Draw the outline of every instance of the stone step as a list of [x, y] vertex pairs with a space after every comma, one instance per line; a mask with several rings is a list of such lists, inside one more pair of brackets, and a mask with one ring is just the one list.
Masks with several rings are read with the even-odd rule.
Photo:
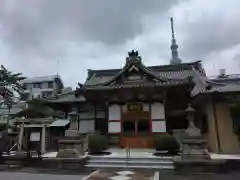
[[[161, 157], [134, 157], [130, 156], [129, 159], [136, 161], [141, 161], [145, 160], [152, 161], [172, 161], [173, 159], [173, 157], [169, 157], [165, 156]], [[126, 157], [122, 156], [124, 157], [107, 156], [87, 156], [91, 159], [98, 160], [105, 160], [103, 161], [107, 160], [109, 161], [114, 160], [112, 161], [121, 160], [126, 160]]]
[[132, 159], [128, 160], [110, 160], [112, 161], [106, 160], [97, 160], [91, 159], [87, 162], [89, 163], [93, 163], [100, 164], [98, 163], [111, 164], [109, 163], [114, 164], [127, 164], [125, 163], [130, 164], [173, 164], [173, 161], [152, 161], [146, 160], [140, 161], [130, 160]]
[[101, 164], [86, 164], [85, 167], [90, 168], [132, 168], [147, 169], [157, 169], [172, 170], [174, 169], [174, 166], [172, 165], [153, 165], [149, 166], [143, 165], [117, 165]]
[[173, 157], [131, 157], [128, 159], [125, 158], [127, 157], [123, 157], [107, 156], [109, 157], [103, 156], [90, 156], [85, 166], [89, 168], [99, 168], [103, 167], [112, 168], [139, 168], [162, 169], [170, 170], [174, 169], [173, 161]]

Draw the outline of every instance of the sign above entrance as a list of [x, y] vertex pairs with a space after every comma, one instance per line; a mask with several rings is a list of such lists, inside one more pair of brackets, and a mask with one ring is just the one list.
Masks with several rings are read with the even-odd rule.
[[127, 110], [130, 111], [143, 111], [143, 103], [128, 103], [127, 106]]

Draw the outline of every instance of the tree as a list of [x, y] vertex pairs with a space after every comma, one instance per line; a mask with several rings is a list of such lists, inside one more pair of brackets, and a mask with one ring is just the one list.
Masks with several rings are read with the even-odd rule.
[[0, 105], [3, 104], [7, 105], [9, 110], [10, 109], [11, 109], [14, 102], [14, 92], [16, 92], [21, 93], [23, 88], [21, 82], [26, 77], [23, 77], [21, 73], [14, 73], [8, 70], [2, 65], [1, 64], [0, 73], [0, 97], [1, 101]]
[[24, 109], [15, 115], [18, 117], [38, 118], [42, 118], [58, 116], [58, 113], [60, 113], [53, 110], [53, 109], [46, 105], [45, 104], [41, 99], [34, 99], [28, 102], [28, 107]]
[[[14, 102], [14, 98], [15, 98], [14, 92], [16, 92], [21, 93], [23, 88], [22, 87], [21, 80], [25, 79], [25, 77], [23, 77], [21, 73], [14, 73], [8, 70], [2, 65], [1, 64], [0, 71], [0, 105], [4, 104], [7, 105], [8, 108], [10, 112], [10, 108], [11, 109]], [[9, 131], [5, 130], [1, 132], [0, 145], [0, 159], [1, 159], [3, 151], [7, 149], [5, 148], [8, 147], [9, 141], [8, 132]], [[9, 123], [7, 123], [7, 128], [8, 130]]]

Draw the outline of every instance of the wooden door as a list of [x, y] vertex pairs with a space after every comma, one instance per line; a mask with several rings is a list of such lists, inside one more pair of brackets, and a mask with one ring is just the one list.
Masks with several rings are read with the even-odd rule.
[[147, 148], [145, 149], [149, 148], [153, 148], [154, 147], [153, 144], [153, 138], [151, 137], [146, 137], [136, 136], [130, 137], [122, 136], [120, 139], [120, 147], [125, 148]]

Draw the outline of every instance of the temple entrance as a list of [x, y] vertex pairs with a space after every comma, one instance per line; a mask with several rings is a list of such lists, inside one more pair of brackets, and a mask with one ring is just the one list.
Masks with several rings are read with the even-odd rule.
[[120, 146], [123, 148], [152, 148], [153, 146], [153, 140], [151, 136], [151, 124], [149, 119], [136, 119], [138, 120], [132, 119], [127, 119], [122, 121], [122, 134], [120, 138]]

